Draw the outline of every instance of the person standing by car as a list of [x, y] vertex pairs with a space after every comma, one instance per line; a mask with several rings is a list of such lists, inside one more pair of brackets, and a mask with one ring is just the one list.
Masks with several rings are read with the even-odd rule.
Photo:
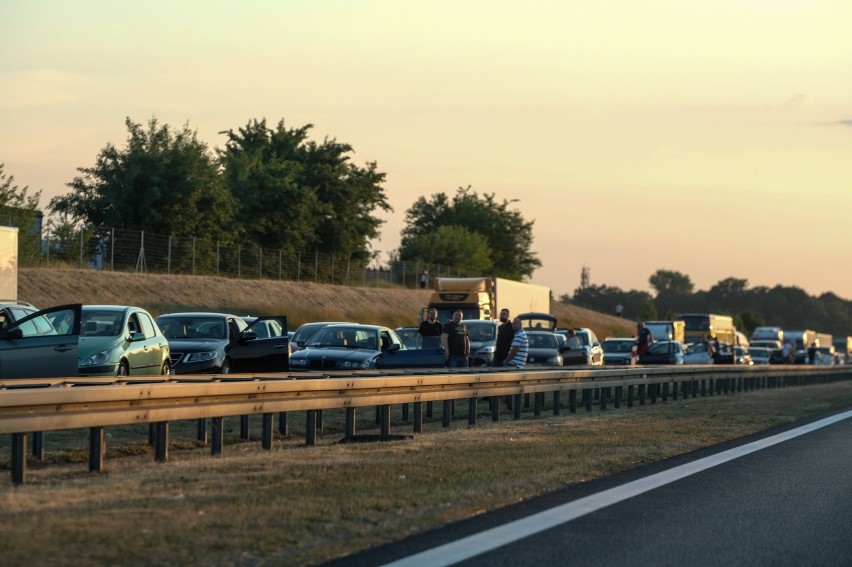
[[653, 344], [654, 340], [653, 336], [650, 330], [646, 327], [644, 322], [640, 321], [637, 326], [637, 355], [641, 355], [647, 351], [651, 344]]
[[504, 361], [504, 366], [511, 366], [519, 368], [523, 368], [526, 364], [528, 356], [529, 347], [529, 343], [527, 335], [523, 329], [521, 319], [516, 317], [512, 322], [514, 334], [509, 352]]
[[514, 335], [514, 330], [512, 322], [509, 317], [510, 313], [508, 309], [502, 309], [500, 313], [500, 320], [501, 324], [498, 328], [494, 357], [494, 366], [503, 366], [510, 349]]
[[421, 322], [418, 330], [416, 344], [417, 348], [437, 348], [441, 344], [440, 339], [442, 332], [442, 324], [437, 320], [438, 312], [436, 308], [429, 308], [427, 315], [427, 320]]
[[452, 319], [443, 326], [441, 337], [441, 344], [444, 350], [444, 356], [448, 368], [467, 368], [469, 365], [470, 343], [467, 328], [462, 321], [463, 314], [461, 310], [457, 310], [453, 312]]

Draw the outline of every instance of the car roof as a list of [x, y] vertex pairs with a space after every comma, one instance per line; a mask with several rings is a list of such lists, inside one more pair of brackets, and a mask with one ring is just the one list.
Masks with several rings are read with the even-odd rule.
[[174, 313], [170, 313], [162, 314], [156, 318], [167, 317], [216, 317], [233, 318], [237, 319], [242, 318], [236, 315], [223, 313], [211, 312], [178, 312]]

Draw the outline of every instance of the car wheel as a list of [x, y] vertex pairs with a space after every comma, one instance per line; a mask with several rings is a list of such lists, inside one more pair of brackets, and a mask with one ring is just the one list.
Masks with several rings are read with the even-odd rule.
[[227, 357], [223, 362], [223, 363], [220, 369], [219, 373], [223, 374], [227, 374], [231, 373], [231, 365], [230, 361]]
[[129, 374], [129, 366], [126, 360], [122, 360], [119, 365], [117, 373], [117, 376], [128, 376]]
[[171, 370], [170, 362], [166, 360], [163, 364], [161, 371], [161, 375], [169, 375]]

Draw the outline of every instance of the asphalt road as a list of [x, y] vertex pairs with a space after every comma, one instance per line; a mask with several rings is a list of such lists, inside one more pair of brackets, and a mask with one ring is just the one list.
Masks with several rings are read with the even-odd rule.
[[828, 424], [814, 419], [803, 432], [801, 423], [671, 459], [568, 489], [343, 559], [341, 565], [460, 565], [507, 566], [528, 565], [637, 566], [684, 565], [695, 566], [770, 565], [774, 567], [812, 565], [852, 565], [852, 411], [836, 414]]

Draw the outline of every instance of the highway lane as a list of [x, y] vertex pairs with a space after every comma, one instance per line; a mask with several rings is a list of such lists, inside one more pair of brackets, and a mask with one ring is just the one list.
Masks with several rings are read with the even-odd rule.
[[852, 411], [835, 415], [830, 423], [812, 422], [805, 431], [797, 427], [776, 430], [591, 482], [345, 559], [346, 565], [381, 565], [395, 562], [399, 565], [529, 565], [540, 564], [601, 565], [852, 565]]

